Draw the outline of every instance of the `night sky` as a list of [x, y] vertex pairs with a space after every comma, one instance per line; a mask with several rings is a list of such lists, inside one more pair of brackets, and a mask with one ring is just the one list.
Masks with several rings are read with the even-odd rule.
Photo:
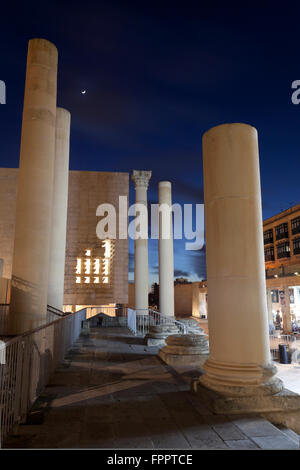
[[[133, 169], [151, 169], [153, 173], [148, 194], [150, 202], [157, 202], [157, 185], [159, 180], [170, 180], [173, 184], [173, 203], [203, 203], [201, 141], [203, 133], [211, 127], [226, 122], [245, 122], [255, 126], [259, 133], [263, 214], [266, 218], [299, 202], [299, 139], [300, 107], [291, 103], [291, 82], [300, 78], [299, 41], [300, 10], [291, 3], [256, 2], [235, 4], [220, 2], [208, 7], [202, 2], [111, 1], [47, 2], [1, 3], [1, 60], [0, 79], [7, 83], [7, 104], [0, 106], [1, 139], [0, 167], [18, 167], [27, 46], [29, 38], [40, 37], [53, 41], [59, 51], [58, 105], [69, 109], [72, 115], [70, 170], [129, 171]], [[205, 251], [185, 251], [183, 241], [175, 241], [175, 275], [197, 280], [205, 277]], [[150, 281], [157, 280], [158, 261], [157, 241], [149, 241]], [[133, 270], [133, 243], [130, 243], [130, 270]], [[134, 203], [134, 189], [131, 183], [131, 203]]]

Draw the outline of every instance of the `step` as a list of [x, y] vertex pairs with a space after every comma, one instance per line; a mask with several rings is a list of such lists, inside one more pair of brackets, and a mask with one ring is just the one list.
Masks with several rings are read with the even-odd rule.
[[289, 439], [293, 440], [296, 444], [300, 445], [300, 437], [297, 433], [290, 429], [283, 426], [278, 425], [277, 427], [281, 430], [280, 431], [284, 433]]

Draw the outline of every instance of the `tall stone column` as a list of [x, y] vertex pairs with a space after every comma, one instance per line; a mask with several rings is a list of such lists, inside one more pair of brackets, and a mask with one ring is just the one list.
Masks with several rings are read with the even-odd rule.
[[166, 315], [174, 317], [174, 271], [173, 248], [173, 235], [172, 206], [171, 183], [167, 181], [163, 181], [159, 183], [159, 249], [159, 294], [160, 312]]
[[55, 152], [54, 182], [53, 187], [53, 200], [52, 217], [49, 272], [48, 289], [48, 297], [47, 304], [61, 310], [63, 305], [65, 260], [66, 238], [68, 199], [69, 160], [70, 126], [71, 117], [69, 112], [62, 108], [57, 108], [56, 115]]
[[271, 364], [270, 355], [264, 262], [263, 234], [259, 166], [258, 141], [256, 129], [246, 124], [235, 123], [216, 126], [203, 135], [204, 188], [208, 294], [210, 358], [206, 362], [204, 368], [206, 373], [200, 378], [200, 384], [227, 396], [255, 396], [275, 393], [283, 388], [281, 381], [275, 378], [276, 368]]
[[[135, 308], [138, 314], [148, 314], [148, 294], [149, 290], [148, 281], [148, 238], [137, 238], [135, 241], [135, 265], [134, 269], [135, 291]], [[135, 203], [147, 206], [147, 191], [152, 172], [150, 171], [133, 170], [132, 179], [135, 183], [136, 198]], [[148, 224], [148, 220], [144, 222]]]
[[20, 156], [20, 166], [18, 176], [18, 188], [16, 208], [16, 218], [12, 275], [12, 285], [10, 315], [10, 334], [20, 333], [38, 326], [46, 320], [46, 314], [51, 226], [53, 189], [55, 146], [56, 99], [57, 89], [57, 65], [58, 55], [56, 47], [48, 41], [43, 39], [31, 39], [29, 43], [27, 63]]
[[285, 296], [284, 301], [284, 305], [282, 309], [283, 319], [283, 333], [286, 334], [290, 334], [292, 331], [292, 326], [290, 308], [290, 301], [289, 288], [285, 286], [284, 291]]

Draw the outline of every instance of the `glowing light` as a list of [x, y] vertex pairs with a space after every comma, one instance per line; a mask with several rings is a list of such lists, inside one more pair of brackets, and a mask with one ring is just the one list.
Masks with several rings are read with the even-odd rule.
[[80, 276], [77, 276], [76, 279], [76, 283], [81, 283], [81, 279]]
[[100, 283], [100, 279], [98, 275], [97, 277], [94, 277], [94, 283]]
[[81, 274], [81, 259], [77, 258], [76, 270], [76, 274]]
[[90, 277], [89, 276], [84, 278], [84, 280], [85, 278], [84, 283], [90, 283]]
[[103, 278], [103, 282], [104, 284], [108, 283], [108, 277], [103, 277], [102, 280]]
[[100, 272], [100, 260], [98, 257], [96, 260], [95, 258], [94, 265], [94, 274], [99, 274]]
[[85, 95], [83, 94], [86, 94], [86, 90], [82, 90], [81, 93], [81, 94]]
[[85, 274], [90, 274], [91, 266], [91, 261], [90, 259], [86, 259], [85, 262]]
[[87, 257], [91, 256], [91, 251], [92, 250], [89, 249], [85, 250], [85, 256], [87, 256]]

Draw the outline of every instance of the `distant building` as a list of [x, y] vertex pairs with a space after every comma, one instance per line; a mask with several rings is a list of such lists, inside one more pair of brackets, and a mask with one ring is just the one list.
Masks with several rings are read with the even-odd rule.
[[267, 219], [263, 222], [264, 238], [264, 248], [266, 275], [268, 295], [269, 319], [275, 318], [277, 311], [283, 318], [288, 310], [290, 318], [286, 321], [295, 320], [300, 320], [300, 203]]

